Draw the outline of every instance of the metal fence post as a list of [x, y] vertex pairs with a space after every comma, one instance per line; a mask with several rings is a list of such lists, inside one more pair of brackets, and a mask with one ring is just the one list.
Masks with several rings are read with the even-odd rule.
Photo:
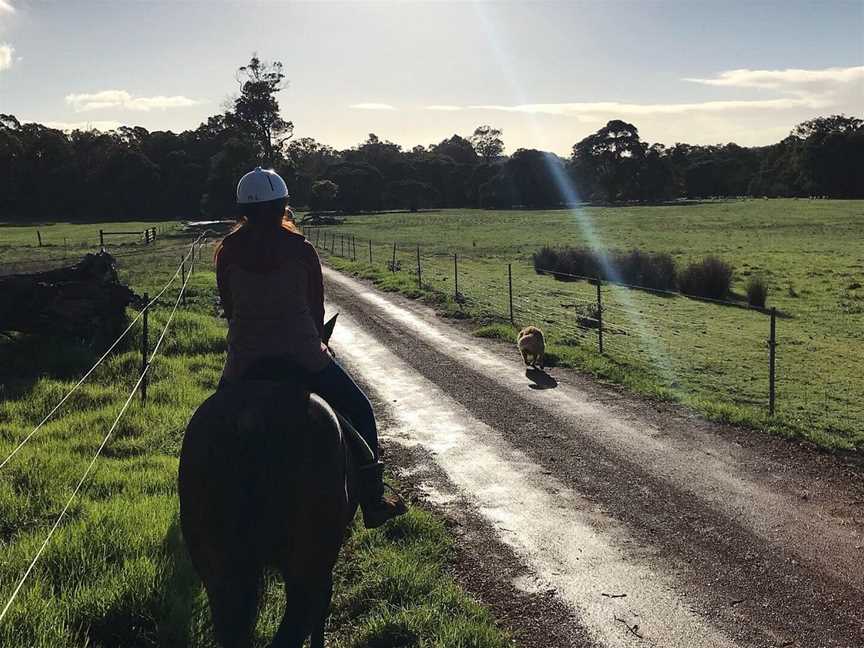
[[776, 345], [776, 308], [772, 307], [770, 313], [770, 327], [769, 350], [769, 415], [774, 417], [775, 411], [775, 400], [776, 396], [775, 389], [775, 384], [776, 378], [775, 373]]
[[100, 243], [100, 251], [104, 251], [104, 230], [100, 229], [99, 231]]
[[391, 271], [395, 272], [396, 270], [396, 252], [397, 244], [394, 240], [392, 258]]
[[185, 299], [185, 291], [183, 291], [183, 287], [186, 282], [186, 276], [185, 255], [181, 255], [181, 277], [182, 281], [181, 286], [181, 301], [184, 306], [186, 302]]
[[418, 244], [417, 249], [417, 279], [418, 289], [422, 289], [421, 261], [420, 258], [420, 247]]
[[356, 237], [353, 233], [351, 236], [352, 240], [352, 260], [356, 262]]
[[140, 387], [141, 402], [142, 406], [146, 404], [148, 377], [146, 373], [147, 365], [147, 356], [149, 352], [148, 330], [149, 294], [145, 292], [143, 296], [145, 304], [142, 319], [141, 356], [141, 370], [143, 377]]
[[38, 229], [36, 233], [37, 233], [38, 247], [40, 247], [40, 249], [43, 245], [42, 240], [41, 233]]
[[343, 257], [345, 256], [345, 248], [344, 233], [340, 233], [340, 256]]
[[598, 343], [599, 353], [602, 355], [604, 351], [603, 344], [603, 333], [602, 302], [601, 281], [598, 276], [596, 283], [596, 297], [597, 301], [596, 305], [597, 309], [598, 333]]
[[508, 282], [509, 304], [509, 315], [511, 324], [514, 324], [513, 299], [512, 276], [512, 264], [508, 264]]
[[369, 243], [369, 262], [371, 266], [373, 262], [372, 246], [372, 242], [370, 238]]
[[454, 253], [454, 297], [458, 295], [459, 291], [458, 290], [458, 268], [457, 253]]

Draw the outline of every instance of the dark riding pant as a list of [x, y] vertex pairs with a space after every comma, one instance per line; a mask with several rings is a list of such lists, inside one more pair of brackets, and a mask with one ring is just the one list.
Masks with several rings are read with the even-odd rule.
[[377, 461], [379, 455], [377, 427], [373, 409], [369, 399], [360, 387], [356, 384], [348, 373], [335, 359], [331, 359], [330, 363], [321, 371], [314, 373], [306, 373], [304, 382], [309, 390], [318, 394], [343, 416], [347, 417], [372, 450]]
[[[287, 375], [292, 374], [300, 378], [305, 388], [316, 393], [329, 403], [339, 414], [348, 419], [372, 451], [377, 462], [379, 458], [377, 427], [372, 405], [366, 395], [339, 363], [333, 358], [323, 370], [314, 373], [297, 369], [290, 358], [275, 356], [263, 358], [244, 374], [244, 379], [277, 380]], [[219, 384], [220, 388], [228, 384], [223, 376]]]

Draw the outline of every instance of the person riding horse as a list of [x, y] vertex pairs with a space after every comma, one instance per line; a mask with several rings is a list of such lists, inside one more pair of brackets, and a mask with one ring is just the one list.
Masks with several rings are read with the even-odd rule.
[[299, 648], [311, 637], [310, 648], [324, 648], [324, 632], [332, 595], [332, 570], [359, 503], [366, 528], [377, 527], [407, 511], [399, 494], [385, 495], [375, 417], [369, 400], [328, 349], [335, 317], [325, 324], [322, 269], [316, 252], [289, 217], [287, 186], [275, 172], [258, 168], [242, 177], [236, 191], [243, 221], [218, 245], [215, 256], [218, 288], [229, 324], [227, 357], [219, 387], [196, 411], [186, 429], [180, 455], [178, 482], [181, 528], [190, 559], [206, 590], [216, 639], [223, 648], [251, 648], [267, 569], [276, 569], [282, 576], [287, 604], [270, 648]]
[[309, 391], [317, 394], [340, 414], [347, 418], [372, 451], [373, 457], [357, 467], [358, 498], [366, 528], [375, 528], [406, 511], [404, 503], [396, 492], [385, 494], [375, 416], [369, 399], [331, 352], [324, 339], [324, 294], [321, 264], [315, 248], [295, 226], [288, 203], [287, 185], [276, 172], [258, 167], [240, 178], [236, 194], [243, 221], [216, 247], [215, 258], [218, 290], [228, 323], [228, 352], [220, 385], [251, 379], [276, 379], [295, 375]]

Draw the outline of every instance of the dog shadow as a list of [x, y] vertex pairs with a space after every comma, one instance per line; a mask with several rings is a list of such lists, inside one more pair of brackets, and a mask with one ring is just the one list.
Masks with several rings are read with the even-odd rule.
[[529, 367], [525, 373], [526, 377], [533, 382], [529, 386], [529, 388], [538, 390], [553, 389], [558, 386], [558, 381], [543, 370], [531, 367]]

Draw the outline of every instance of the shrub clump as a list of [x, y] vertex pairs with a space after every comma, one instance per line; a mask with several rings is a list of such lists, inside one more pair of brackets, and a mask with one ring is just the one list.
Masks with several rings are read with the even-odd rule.
[[669, 253], [647, 253], [637, 250], [633, 250], [625, 256], [617, 255], [613, 258], [613, 263], [620, 267], [625, 283], [657, 289], [672, 289], [676, 288], [677, 272], [675, 262]]
[[[726, 299], [730, 293], [733, 273], [733, 267], [715, 256], [709, 256], [680, 270], [669, 253], [652, 253], [634, 249], [629, 252], [614, 251], [607, 253], [585, 248], [555, 248], [545, 246], [533, 254], [534, 270], [539, 274], [550, 274], [559, 281], [571, 281], [587, 278], [598, 278], [605, 281], [627, 284], [656, 290], [677, 290], [686, 295], [716, 299]], [[763, 287], [767, 296], [767, 288], [762, 281]]]
[[533, 263], [536, 274], [541, 274], [545, 271], [550, 270], [555, 270], [558, 260], [558, 251], [548, 246], [544, 246], [532, 255]]
[[763, 278], [756, 276], [752, 276], [749, 280], [746, 289], [748, 304], [752, 307], [764, 309], [766, 304], [768, 292], [768, 288], [767, 284]]
[[650, 288], [671, 290], [676, 288], [676, 267], [671, 255], [664, 253], [648, 253], [638, 250], [623, 252], [604, 253], [586, 248], [573, 248], [555, 249], [545, 246], [533, 255], [534, 269], [539, 274], [551, 273], [557, 279], [565, 281], [581, 277], [599, 278], [608, 281], [631, 284]]
[[682, 293], [693, 296], [715, 299], [723, 299], [727, 297], [731, 288], [733, 270], [731, 265], [716, 257], [710, 256], [698, 262], [690, 263], [684, 270], [679, 273], [678, 280], [679, 289]]

